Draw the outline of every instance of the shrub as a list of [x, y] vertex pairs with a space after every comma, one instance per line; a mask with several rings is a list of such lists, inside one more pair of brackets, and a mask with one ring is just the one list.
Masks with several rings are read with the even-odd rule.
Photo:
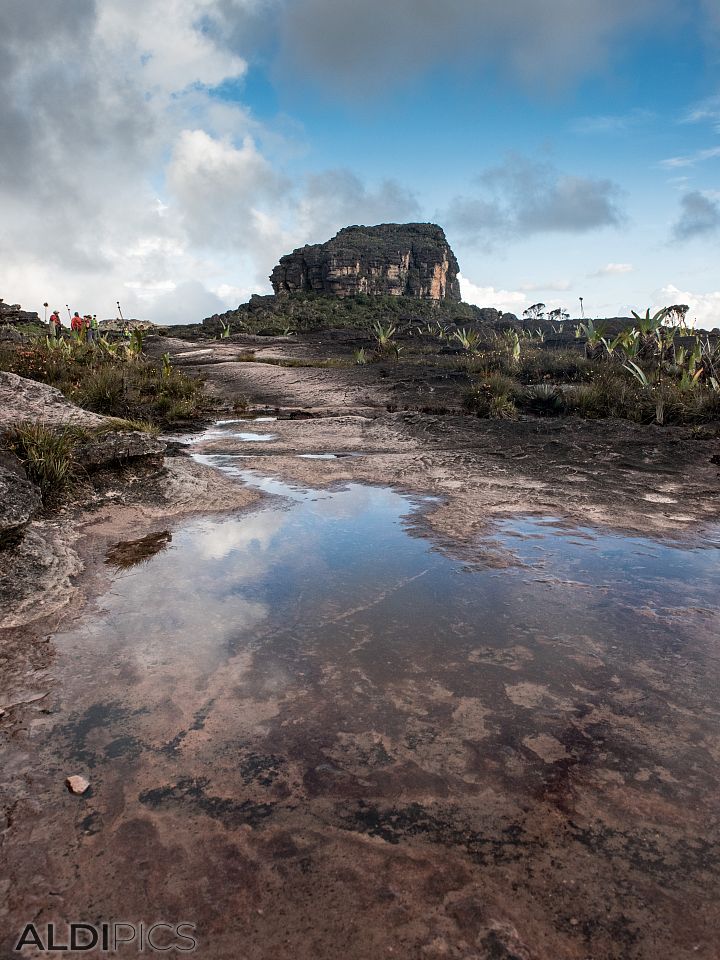
[[509, 419], [514, 417], [517, 412], [515, 401], [518, 391], [518, 385], [514, 379], [498, 371], [490, 370], [484, 372], [476, 383], [466, 395], [464, 399], [464, 406], [479, 417], [498, 419]]

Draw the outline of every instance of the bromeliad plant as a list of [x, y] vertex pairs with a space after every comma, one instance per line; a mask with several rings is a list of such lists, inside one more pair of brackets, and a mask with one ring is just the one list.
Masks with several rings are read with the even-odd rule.
[[503, 332], [503, 338], [508, 354], [508, 358], [511, 364], [515, 365], [519, 363], [521, 355], [521, 351], [520, 338], [516, 330], [512, 329], [508, 329]]
[[397, 349], [393, 339], [398, 329], [390, 323], [384, 325], [377, 319], [373, 325], [373, 333], [379, 350], [383, 353], [387, 353]]
[[457, 340], [464, 350], [470, 353], [476, 353], [480, 339], [478, 331], [464, 328], [459, 328], [453, 335], [453, 339]]

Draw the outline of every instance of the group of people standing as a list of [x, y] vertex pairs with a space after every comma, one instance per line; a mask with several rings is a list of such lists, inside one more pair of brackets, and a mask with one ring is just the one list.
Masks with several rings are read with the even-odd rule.
[[[96, 341], [99, 336], [99, 324], [96, 315], [86, 315], [82, 316], [76, 311], [71, 318], [71, 331], [79, 337], [91, 343]], [[60, 311], [56, 309], [52, 313], [50, 317], [51, 330], [55, 338], [58, 339], [62, 336], [62, 321], [60, 315]]]

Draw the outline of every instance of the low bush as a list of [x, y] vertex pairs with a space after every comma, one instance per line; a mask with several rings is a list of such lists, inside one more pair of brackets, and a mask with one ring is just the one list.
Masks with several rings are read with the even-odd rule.
[[515, 402], [519, 389], [517, 382], [510, 377], [496, 370], [487, 370], [479, 376], [478, 380], [471, 390], [465, 395], [465, 407], [477, 416], [495, 419], [513, 419], [517, 413], [517, 408]]

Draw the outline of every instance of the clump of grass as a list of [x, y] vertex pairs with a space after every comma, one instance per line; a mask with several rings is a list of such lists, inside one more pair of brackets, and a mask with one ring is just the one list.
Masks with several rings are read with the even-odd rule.
[[496, 370], [490, 370], [481, 375], [474, 387], [467, 393], [464, 401], [465, 407], [479, 417], [497, 419], [513, 419], [517, 414], [515, 399], [518, 393], [518, 384], [514, 379]]
[[29, 422], [16, 425], [5, 435], [5, 442], [22, 463], [28, 476], [40, 489], [44, 503], [50, 503], [59, 501], [77, 476], [79, 466], [75, 454], [81, 432], [74, 428], [57, 429], [41, 422]]
[[80, 406], [98, 413], [113, 414], [122, 407], [125, 394], [125, 372], [122, 366], [107, 364], [103, 364], [86, 377], [72, 390], [74, 399]]

